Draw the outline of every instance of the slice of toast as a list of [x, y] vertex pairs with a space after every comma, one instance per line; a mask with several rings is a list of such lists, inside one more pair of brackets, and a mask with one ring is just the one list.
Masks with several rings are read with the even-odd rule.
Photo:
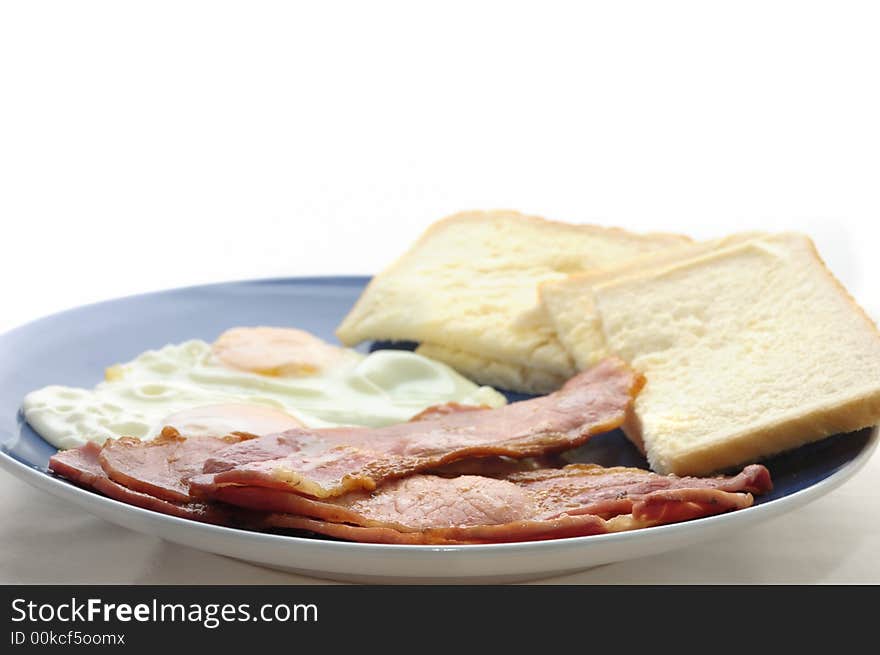
[[574, 274], [562, 279], [546, 282], [539, 285], [539, 296], [542, 307], [560, 342], [571, 357], [577, 370], [586, 370], [608, 355], [600, 318], [593, 299], [592, 287], [598, 284], [642, 273], [708, 252], [760, 237], [762, 233], [739, 233], [722, 238], [678, 245], [628, 259], [621, 263], [602, 269]]
[[826, 268], [808, 237], [788, 232], [751, 240], [647, 272], [592, 286], [608, 349], [624, 358], [645, 375], [647, 383], [635, 403], [633, 416], [625, 428], [632, 441], [643, 446], [654, 471], [695, 476], [747, 463], [838, 433], [853, 431], [880, 422], [880, 335], [873, 323]]
[[444, 348], [443, 352], [467, 353], [512, 367], [534, 368], [563, 379], [575, 373], [573, 363], [540, 308], [537, 293], [538, 283], [561, 278], [574, 272], [600, 268], [651, 251], [687, 242], [686, 236], [634, 234], [620, 229], [554, 222], [509, 211], [461, 213], [435, 223], [396, 263], [374, 278], [336, 332], [345, 345], [380, 339], [417, 341]]

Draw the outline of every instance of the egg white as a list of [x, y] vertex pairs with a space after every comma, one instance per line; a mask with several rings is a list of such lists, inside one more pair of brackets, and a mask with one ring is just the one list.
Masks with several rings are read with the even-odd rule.
[[214, 404], [233, 403], [263, 406], [281, 410], [310, 428], [343, 425], [381, 426], [405, 421], [431, 405], [449, 402], [497, 407], [506, 403], [504, 396], [490, 387], [479, 387], [443, 364], [408, 351], [384, 350], [364, 355], [348, 349], [343, 362], [319, 374], [300, 377], [274, 377], [232, 369], [221, 364], [211, 352], [211, 345], [198, 339], [145, 352], [129, 362], [109, 367], [106, 380], [92, 389], [50, 385], [26, 395], [22, 407], [25, 420], [45, 439], [59, 449], [77, 447], [88, 441], [103, 443], [107, 438], [125, 436], [147, 439], [157, 436], [168, 416], [184, 410]]

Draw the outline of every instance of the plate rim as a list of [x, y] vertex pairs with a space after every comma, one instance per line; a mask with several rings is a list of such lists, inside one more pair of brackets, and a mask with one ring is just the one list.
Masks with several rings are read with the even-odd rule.
[[344, 275], [332, 275], [328, 274], [309, 276], [283, 276], [243, 278], [175, 286], [133, 293], [96, 300], [40, 315], [8, 328], [0, 333], [0, 347], [6, 337], [13, 337], [16, 333], [42, 322], [57, 318], [67, 314], [107, 304], [124, 301], [130, 301], [150, 296], [170, 293], [185, 292], [222, 286], [256, 284], [276, 284], [292, 282], [311, 284], [331, 284], [368, 283], [375, 276], [358, 274]]

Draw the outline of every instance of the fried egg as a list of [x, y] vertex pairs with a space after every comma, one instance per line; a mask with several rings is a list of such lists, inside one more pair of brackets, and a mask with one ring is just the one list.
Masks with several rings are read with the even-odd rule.
[[381, 426], [405, 421], [432, 405], [449, 402], [497, 407], [506, 403], [504, 396], [490, 387], [479, 387], [444, 364], [408, 351], [380, 350], [367, 355], [328, 344], [306, 332], [285, 328], [235, 328], [224, 333], [213, 345], [197, 339], [144, 352], [131, 361], [107, 368], [104, 381], [91, 389], [51, 385], [26, 395], [22, 408], [25, 420], [47, 441], [61, 450], [121, 436], [153, 439], [166, 424], [177, 428], [182, 434], [221, 435], [235, 431], [268, 434], [298, 427], [326, 427], [342, 425]]

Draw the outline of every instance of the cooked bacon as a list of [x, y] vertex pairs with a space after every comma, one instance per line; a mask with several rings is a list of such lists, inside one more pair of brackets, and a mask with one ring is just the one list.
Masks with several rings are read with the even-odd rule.
[[[681, 521], [751, 506], [751, 492], [762, 493], [770, 488], [769, 473], [761, 466], [749, 467], [734, 478], [681, 478], [660, 476], [636, 469], [605, 469], [590, 465], [573, 465], [559, 471], [540, 471], [537, 476], [515, 474], [506, 481], [468, 476], [451, 479], [420, 475], [390, 483], [374, 494], [357, 493], [331, 501], [317, 501], [272, 490], [225, 488], [221, 492], [228, 501], [241, 503], [242, 499], [278, 512], [267, 517], [267, 525], [309, 531], [355, 541], [408, 544], [493, 543], [536, 540], [607, 533]], [[573, 492], [580, 484], [580, 493]]]
[[409, 545], [442, 545], [499, 543], [533, 541], [595, 535], [610, 532], [609, 522], [592, 515], [568, 517], [551, 521], [517, 521], [501, 525], [449, 528], [416, 532], [401, 532], [387, 527], [363, 527], [329, 522], [288, 514], [270, 514], [264, 523], [270, 527], [306, 531], [345, 540], [366, 543]]
[[307, 531], [346, 540], [368, 543], [423, 545], [482, 544], [533, 541], [595, 535], [627, 531], [704, 517], [751, 506], [753, 499], [751, 494], [725, 492], [715, 489], [680, 489], [654, 493], [633, 504], [632, 512], [607, 519], [591, 514], [563, 515], [558, 518], [542, 520], [520, 520], [494, 525], [453, 526], [408, 532], [382, 526], [365, 527], [342, 523], [336, 523], [289, 514], [276, 513], [266, 516], [265, 525], [271, 527]]
[[763, 494], [773, 489], [769, 471], [763, 465], [750, 465], [737, 475], [700, 478], [692, 477], [663, 476], [643, 469], [620, 467], [607, 468], [592, 464], [573, 464], [563, 468], [514, 473], [506, 478], [526, 491], [534, 498], [542, 517], [551, 518], [565, 513], [572, 514], [588, 513], [608, 518], [633, 511], [634, 503], [644, 501], [654, 494], [676, 490], [695, 492], [699, 490], [716, 490], [727, 493], [744, 493]]
[[329, 536], [363, 542], [413, 544], [494, 543], [537, 540], [606, 533], [682, 521], [747, 507], [752, 503], [752, 493], [764, 493], [772, 487], [767, 469], [758, 465], [747, 466], [737, 477], [685, 478], [662, 476], [638, 469], [575, 464], [562, 468], [513, 473], [502, 479], [467, 475], [451, 478], [423, 474], [389, 482], [372, 494], [360, 490], [337, 498], [318, 500], [282, 490], [240, 486], [211, 487], [212, 498], [205, 502], [171, 502], [121, 485], [108, 478], [99, 461], [100, 447], [91, 442], [82, 448], [59, 452], [49, 460], [54, 472], [120, 501], [178, 517], [228, 525], [246, 526], [256, 529], [277, 528], [305, 530]]
[[81, 447], [58, 452], [49, 459], [49, 468], [58, 474], [82, 486], [90, 488], [116, 500], [139, 507], [178, 517], [206, 522], [226, 524], [230, 522], [230, 513], [216, 504], [201, 502], [175, 503], [167, 501], [149, 494], [130, 489], [111, 480], [102, 468], [99, 459], [101, 447], [91, 441]]
[[544, 456], [517, 459], [501, 456], [475, 458], [460, 460], [430, 469], [424, 472], [445, 477], [453, 477], [461, 475], [475, 475], [487, 477], [502, 478], [517, 472], [534, 471], [540, 469], [564, 466], [568, 462], [559, 455], [553, 454]]
[[415, 422], [447, 415], [478, 410], [489, 409], [487, 405], [466, 405], [455, 402], [448, 402], [430, 406], [414, 416], [408, 421]]
[[719, 489], [701, 488], [703, 489], [671, 489], [651, 493], [633, 505], [632, 516], [636, 524], [656, 525], [686, 521], [736, 509], [741, 509], [751, 506], [753, 501], [751, 494], [725, 492]]
[[203, 490], [209, 486], [242, 485], [281, 489], [318, 498], [335, 497], [356, 489], [374, 490], [378, 484], [468, 458], [498, 456], [520, 458], [545, 455], [576, 447], [595, 435], [621, 426], [633, 398], [643, 384], [643, 379], [619, 359], [609, 358], [587, 371], [571, 379], [558, 392], [495, 409], [482, 409], [438, 415], [418, 421], [378, 428], [297, 429], [240, 443], [217, 452], [205, 464], [203, 476], [194, 477], [191, 482]]
[[176, 503], [186, 503], [194, 500], [188, 492], [188, 479], [201, 472], [206, 459], [219, 450], [255, 437], [244, 433], [236, 433], [219, 438], [202, 436], [185, 438], [175, 428], [165, 427], [159, 436], [149, 442], [130, 437], [124, 437], [108, 441], [100, 452], [99, 459], [102, 469], [110, 479], [130, 489], [148, 494], [157, 498]]
[[512, 474], [503, 480], [476, 476], [444, 477], [417, 475], [387, 483], [373, 493], [357, 491], [338, 498], [317, 500], [284, 491], [255, 487], [227, 486], [210, 489], [210, 498], [242, 507], [275, 513], [266, 520], [268, 525], [306, 530], [350, 540], [389, 543], [470, 543], [520, 541], [588, 535], [676, 522], [751, 506], [753, 493], [765, 493], [773, 487], [766, 467], [752, 464], [734, 477], [686, 478], [659, 475], [640, 469], [573, 464], [564, 468]]
[[125, 438], [58, 453], [49, 460], [54, 472], [123, 502], [184, 518], [261, 529], [296, 529], [362, 542], [414, 544], [500, 543], [600, 534], [677, 522], [750, 506], [755, 495], [773, 488], [766, 467], [752, 464], [736, 476], [708, 478], [663, 476], [639, 469], [578, 464], [553, 469], [555, 455], [621, 423], [643, 380], [619, 360], [610, 359], [571, 380], [557, 393], [493, 410], [450, 407], [408, 423], [382, 428], [297, 429], [264, 438], [239, 432], [225, 437], [184, 437], [169, 427], [151, 443]]

